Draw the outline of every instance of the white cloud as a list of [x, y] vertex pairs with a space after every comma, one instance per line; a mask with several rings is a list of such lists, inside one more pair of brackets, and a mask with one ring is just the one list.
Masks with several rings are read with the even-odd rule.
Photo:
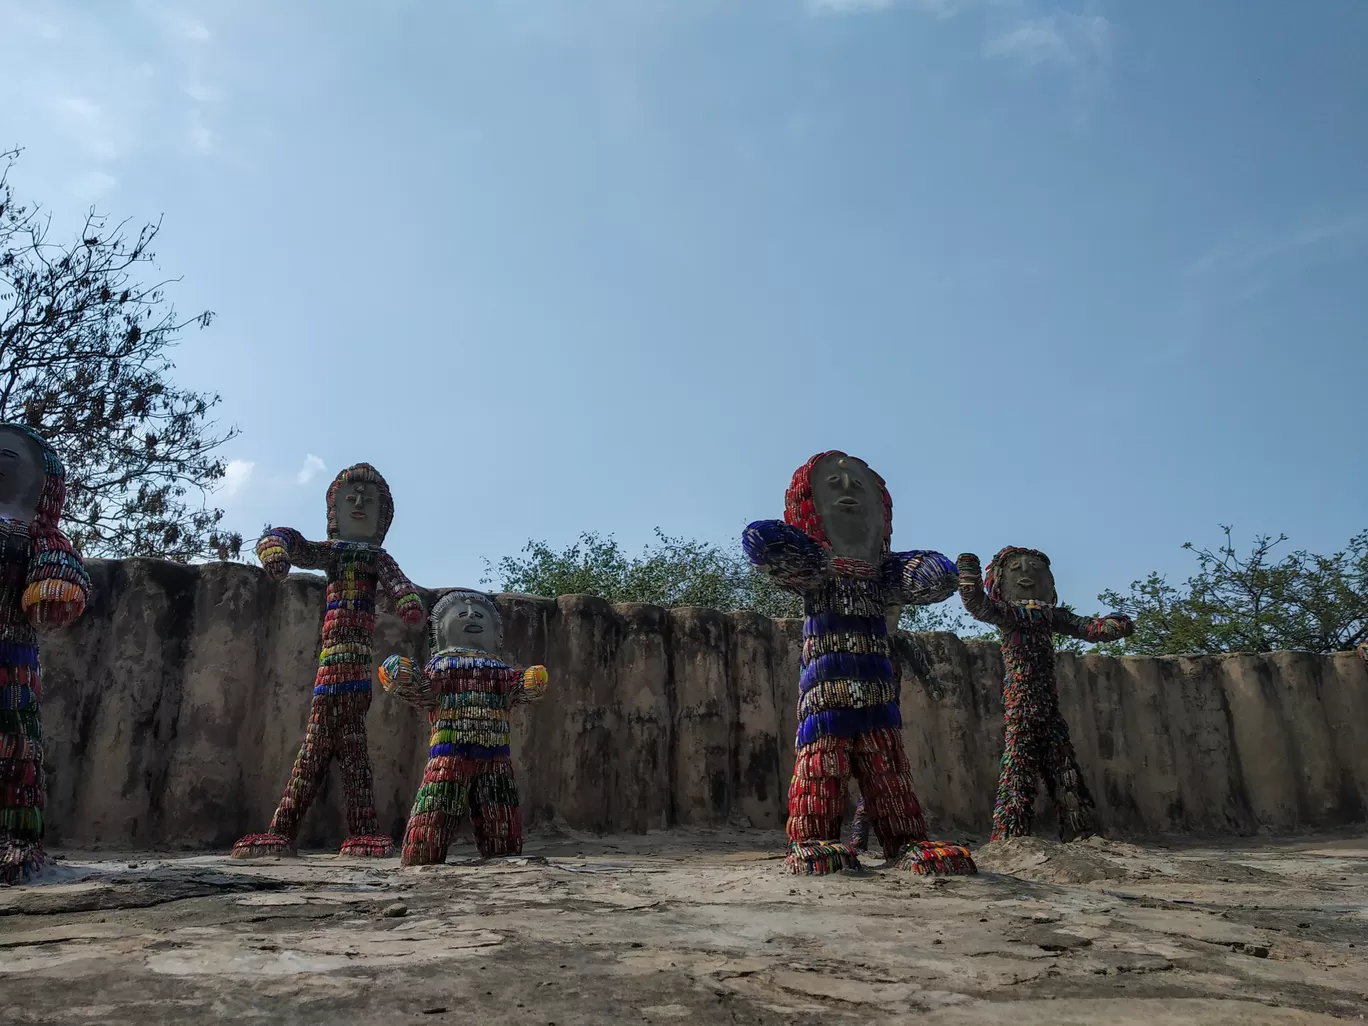
[[1082, 15], [1059, 12], [1048, 16], [1029, 19], [988, 40], [984, 47], [985, 54], [991, 57], [1014, 60], [1030, 67], [1049, 65], [1076, 67], [1105, 60], [1109, 52], [1110, 38], [1110, 23], [1100, 15]]
[[97, 170], [90, 170], [76, 177], [71, 183], [70, 190], [74, 197], [84, 203], [92, 203], [113, 188], [117, 183], [117, 179], [103, 171]]
[[1306, 221], [1279, 234], [1270, 234], [1217, 246], [1193, 261], [1185, 270], [1187, 277], [1194, 278], [1215, 275], [1237, 275], [1251, 273], [1267, 265], [1312, 257], [1335, 248], [1353, 247], [1368, 240], [1368, 211], [1359, 211], [1333, 218]]
[[186, 38], [193, 41], [200, 42], [209, 40], [211, 35], [209, 29], [200, 21], [193, 19], [184, 19], [182, 23], [182, 30]]
[[306, 455], [305, 461], [297, 476], [298, 483], [302, 485], [308, 484], [318, 474], [325, 470], [325, 463], [318, 457], [311, 453]]
[[254, 467], [254, 462], [235, 459], [228, 462], [225, 468], [225, 472], [220, 489], [226, 497], [232, 497], [241, 493], [250, 480]]

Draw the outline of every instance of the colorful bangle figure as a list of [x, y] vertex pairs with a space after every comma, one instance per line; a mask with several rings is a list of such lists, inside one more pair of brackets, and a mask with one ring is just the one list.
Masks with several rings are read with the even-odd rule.
[[401, 865], [443, 864], [461, 819], [469, 810], [478, 850], [483, 857], [519, 855], [523, 848], [522, 816], [510, 751], [510, 716], [516, 705], [542, 700], [549, 678], [543, 665], [520, 670], [497, 659], [503, 643], [502, 618], [492, 596], [474, 590], [455, 589], [435, 603], [429, 617], [430, 660], [420, 669], [407, 657], [392, 655], [381, 664], [379, 675], [383, 689], [427, 712], [432, 728], [428, 762], [411, 811], [402, 848]]
[[0, 884], [24, 884], [43, 868], [46, 858], [43, 847], [45, 797], [44, 746], [41, 712], [43, 692], [36, 630], [67, 626], [83, 612], [91, 584], [79, 554], [58, 528], [66, 495], [64, 466], [47, 441], [24, 425], [0, 423]]
[[954, 566], [942, 554], [925, 551], [890, 553], [892, 503], [883, 479], [857, 458], [834, 450], [816, 455], [796, 471], [786, 495], [785, 521], [757, 521], [746, 528], [742, 543], [752, 564], [804, 599], [804, 638], [800, 674], [795, 768], [789, 795], [787, 872], [817, 875], [861, 868], [854, 846], [839, 839], [847, 781], [854, 775], [886, 857], [902, 868], [921, 873], [972, 873], [977, 870], [966, 848], [928, 840], [923, 814], [916, 796], [901, 733], [901, 718], [889, 650], [886, 610], [895, 605], [936, 603], [952, 596], [957, 580]]
[[231, 854], [238, 858], [294, 854], [300, 822], [317, 795], [332, 759], [337, 759], [342, 773], [349, 836], [340, 848], [343, 855], [384, 857], [394, 854], [393, 839], [380, 833], [374, 808], [374, 786], [368, 751], [366, 716], [371, 703], [372, 648], [377, 588], [384, 590], [405, 623], [418, 624], [423, 618], [422, 604], [415, 587], [381, 546], [393, 518], [393, 502], [387, 483], [372, 466], [361, 462], [341, 472], [327, 490], [328, 541], [310, 542], [292, 528], [269, 529], [258, 542], [256, 552], [268, 574], [279, 581], [293, 567], [326, 571], [327, 607], [322, 630], [322, 646], [306, 733], [284, 792], [266, 833], [251, 834], [238, 841]]
[[1056, 805], [1060, 838], [1066, 842], [1096, 834], [1093, 798], [1084, 782], [1059, 704], [1056, 682], [1054, 634], [1063, 634], [1094, 643], [1128, 637], [1135, 627], [1127, 616], [1116, 612], [1100, 618], [1083, 618], [1059, 606], [1049, 559], [1044, 553], [1031, 549], [1007, 546], [994, 557], [982, 581], [978, 556], [964, 553], [958, 557], [959, 589], [964, 605], [972, 617], [1001, 629], [1004, 664], [1005, 735], [991, 840], [1030, 835], [1038, 779], [1043, 776], [1048, 795]]

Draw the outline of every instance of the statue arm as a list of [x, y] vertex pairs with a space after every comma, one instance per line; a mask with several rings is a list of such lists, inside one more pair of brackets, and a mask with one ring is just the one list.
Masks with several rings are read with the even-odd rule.
[[1115, 641], [1130, 636], [1134, 631], [1134, 624], [1128, 615], [1117, 612], [1110, 613], [1102, 617], [1088, 618], [1079, 616], [1065, 609], [1056, 609], [1052, 622], [1054, 632], [1089, 642]]
[[800, 530], [782, 521], [771, 520], [753, 522], [743, 532], [742, 543], [747, 557], [752, 566], [770, 576], [782, 587], [800, 593], [814, 589], [827, 573], [827, 557], [821, 546]]
[[942, 554], [934, 551], [914, 550], [890, 555], [885, 561], [883, 571], [885, 580], [895, 592], [901, 605], [929, 605], [944, 601], [954, 594], [958, 584], [958, 573], [955, 564]]
[[33, 625], [42, 628], [59, 628], [69, 625], [84, 611], [90, 590], [90, 580], [81, 558], [65, 535], [55, 531], [33, 538], [25, 589], [21, 597], [21, 607]]
[[522, 670], [519, 681], [514, 685], [511, 695], [512, 705], [527, 704], [534, 704], [544, 699], [549, 681], [549, 677], [545, 666], [535, 665]]
[[430, 711], [436, 707], [436, 699], [421, 668], [406, 656], [391, 655], [382, 662], [378, 671], [379, 680], [384, 691], [425, 711]]
[[976, 555], [966, 553], [959, 556], [956, 561], [959, 594], [966, 609], [975, 619], [1002, 628], [1008, 628], [1012, 621], [1009, 609], [1002, 603], [992, 600], [984, 590], [979, 559]]
[[256, 555], [269, 575], [277, 580], [283, 578], [292, 567], [315, 570], [328, 570], [332, 548], [325, 542], [311, 542], [295, 529], [283, 528], [270, 528], [261, 537], [256, 546]]
[[382, 550], [378, 562], [378, 576], [381, 587], [395, 604], [395, 611], [406, 624], [415, 625], [423, 621], [424, 614], [423, 605], [415, 585], [406, 577], [393, 558]]

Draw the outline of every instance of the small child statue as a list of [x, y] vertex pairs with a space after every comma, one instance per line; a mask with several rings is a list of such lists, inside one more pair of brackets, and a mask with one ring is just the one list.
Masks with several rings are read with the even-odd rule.
[[368, 750], [366, 715], [371, 704], [372, 646], [378, 588], [394, 603], [398, 615], [410, 625], [422, 622], [422, 603], [415, 587], [381, 546], [393, 518], [393, 499], [384, 478], [371, 465], [361, 462], [341, 472], [327, 490], [328, 541], [309, 541], [292, 528], [275, 528], [264, 533], [255, 550], [268, 575], [280, 581], [293, 567], [324, 570], [327, 576], [327, 609], [322, 629], [322, 646], [306, 733], [284, 793], [266, 833], [251, 834], [238, 841], [231, 854], [236, 858], [294, 854], [300, 822], [317, 794], [331, 761], [336, 757], [342, 771], [349, 836], [342, 846], [341, 855], [383, 857], [393, 855], [393, 839], [380, 833], [374, 806], [374, 785]]
[[91, 584], [80, 556], [59, 528], [66, 492], [64, 466], [48, 442], [25, 425], [0, 423], [0, 885], [22, 884], [32, 878], [47, 863], [43, 846], [45, 797], [44, 745], [41, 711], [42, 693], [37, 630], [65, 627], [83, 613]]
[[944, 555], [930, 551], [890, 552], [892, 501], [882, 478], [861, 461], [838, 450], [817, 454], [795, 472], [786, 495], [785, 520], [752, 522], [744, 532], [743, 545], [751, 563], [783, 587], [803, 597], [804, 613], [795, 767], [789, 793], [787, 872], [819, 875], [861, 868], [854, 845], [841, 841], [840, 830], [848, 781], [854, 775], [886, 858], [900, 868], [919, 873], [971, 874], [977, 871], [965, 847], [928, 840], [923, 814], [916, 796], [902, 737], [899, 693], [890, 656], [887, 616], [891, 606], [933, 604], [953, 595], [956, 582], [955, 568]]
[[442, 864], [462, 818], [468, 810], [481, 857], [519, 855], [523, 844], [522, 812], [510, 751], [511, 713], [516, 705], [541, 701], [549, 680], [545, 666], [517, 669], [496, 658], [503, 645], [502, 617], [490, 594], [457, 588], [436, 601], [429, 616], [429, 661], [420, 670], [409, 658], [391, 654], [378, 671], [383, 689], [427, 712], [432, 728], [429, 759], [411, 811], [402, 848], [401, 865]]
[[1131, 618], [1117, 612], [1089, 620], [1059, 606], [1049, 558], [1038, 550], [1007, 546], [994, 557], [981, 581], [978, 556], [964, 553], [958, 557], [959, 589], [964, 606], [973, 617], [1001, 629], [1004, 664], [1005, 743], [991, 833], [991, 840], [1030, 835], [1038, 777], [1043, 777], [1047, 791], [1057, 807], [1060, 840], [1084, 839], [1096, 833], [1093, 800], [1083, 779], [1059, 704], [1055, 676], [1055, 633], [1091, 642], [1118, 640], [1134, 633]]

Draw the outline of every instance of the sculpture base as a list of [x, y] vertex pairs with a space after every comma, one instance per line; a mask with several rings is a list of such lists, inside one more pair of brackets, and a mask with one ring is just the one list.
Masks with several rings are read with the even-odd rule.
[[277, 856], [278, 857], [288, 857], [296, 854], [294, 841], [284, 835], [269, 833], [259, 833], [245, 836], [234, 845], [231, 854], [233, 858], [242, 859]]
[[348, 838], [341, 846], [340, 855], [348, 857], [383, 858], [393, 857], [397, 852], [392, 838], [384, 835], [362, 835]]
[[920, 875], [973, 875], [979, 872], [967, 847], [960, 845], [937, 841], [912, 842], [899, 856], [894, 865], [895, 869], [916, 873]]
[[47, 855], [39, 842], [14, 840], [6, 838], [0, 840], [0, 885], [16, 885], [25, 883], [42, 871], [47, 862]]
[[826, 875], [843, 872], [860, 874], [863, 870], [853, 845], [836, 841], [807, 841], [803, 842], [792, 842], [784, 864], [785, 872], [795, 875]]

